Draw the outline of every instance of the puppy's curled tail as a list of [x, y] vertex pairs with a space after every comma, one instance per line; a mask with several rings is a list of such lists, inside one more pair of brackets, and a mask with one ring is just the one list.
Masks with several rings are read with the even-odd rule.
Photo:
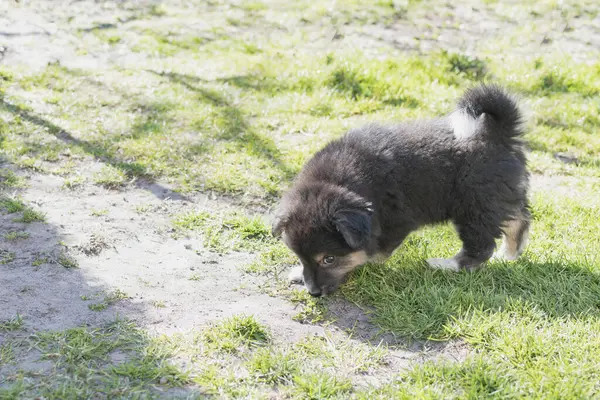
[[482, 84], [467, 90], [458, 102], [457, 109], [451, 116], [451, 121], [456, 138], [467, 138], [474, 135], [484, 135], [493, 136], [497, 139], [504, 140], [511, 142], [523, 134], [523, 117], [517, 103], [516, 99], [499, 86], [491, 84]]

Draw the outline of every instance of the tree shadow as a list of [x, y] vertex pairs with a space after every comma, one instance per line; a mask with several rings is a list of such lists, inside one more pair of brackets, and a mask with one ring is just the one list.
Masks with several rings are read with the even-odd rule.
[[[37, 319], [41, 319], [52, 329], [62, 324], [73, 325], [85, 322], [81, 319], [81, 309], [87, 309], [87, 305], [80, 307], [74, 300], [81, 300], [81, 294], [104, 290], [102, 283], [86, 278], [76, 264], [66, 261], [73, 258], [64, 241], [67, 237], [62, 227], [52, 223], [40, 207], [43, 201], [28, 201], [23, 198], [29, 186], [28, 181], [29, 171], [16, 166], [0, 155], [0, 168], [4, 179], [0, 179], [0, 248], [14, 254], [9, 259], [0, 263], [0, 288], [0, 322], [20, 313], [31, 314]], [[32, 222], [24, 222], [19, 217], [28, 210], [40, 211], [42, 217]], [[25, 232], [19, 240], [8, 239], [6, 234], [10, 232]], [[104, 321], [107, 314], [99, 312], [97, 321]], [[63, 321], [53, 321], [53, 317], [60, 314]], [[0, 134], [0, 148], [5, 138]], [[142, 312], [141, 308], [136, 308], [134, 314]], [[4, 331], [0, 330], [0, 340]], [[69, 290], [58, 290], [62, 287]]]
[[600, 117], [594, 117], [594, 116], [587, 118], [582, 122], [577, 122], [575, 123], [564, 121], [559, 117], [552, 114], [543, 114], [538, 117], [536, 122], [540, 125], [553, 129], [559, 129], [567, 132], [573, 130], [577, 131], [578, 130], [582, 131], [587, 134], [592, 135], [597, 132], [597, 127], [600, 123]]
[[92, 32], [100, 30], [103, 30], [114, 29], [118, 27], [118, 25], [114, 23], [97, 23], [90, 27], [80, 29], [81, 32]]
[[245, 75], [238, 75], [220, 78], [213, 80], [217, 82], [230, 84], [239, 88], [248, 90], [259, 91], [264, 91], [272, 93], [279, 91], [283, 91], [287, 89], [285, 86], [279, 83], [274, 79], [265, 76], [261, 76], [254, 74], [249, 74]]
[[17, 33], [11, 32], [6, 32], [0, 31], [0, 36], [9, 37], [15, 37], [36, 36], [48, 36], [51, 34], [47, 32], [38, 32], [34, 31], [26, 32], [21, 32]]
[[[6, 180], [0, 179], [0, 349], [0, 398], [68, 398], [111, 398], [115, 393], [137, 395], [141, 388], [150, 392], [189, 396], [200, 394], [195, 387], [180, 387], [191, 383], [186, 372], [173, 362], [168, 349], [162, 349], [158, 356], [148, 357], [148, 349], [157, 349], [150, 336], [138, 327], [152, 315], [152, 305], [137, 301], [100, 276], [90, 273], [95, 262], [64, 245], [73, 233], [60, 213], [54, 213], [49, 207], [62, 201], [58, 197], [44, 200], [43, 208], [35, 201], [27, 201], [27, 185], [8, 184]], [[28, 209], [48, 211], [47, 220], [28, 223], [17, 220]], [[0, 156], [0, 170], [13, 172], [14, 176], [24, 179], [27, 172], [18, 168]], [[92, 383], [85, 377], [92, 374], [97, 377]], [[13, 233], [19, 233], [18, 239], [8, 239]], [[162, 386], [158, 391], [156, 385]]]
[[[259, 134], [252, 128], [243, 112], [223, 95], [217, 91], [202, 86], [201, 84], [210, 82], [194, 76], [170, 72], [160, 72], [149, 70], [147, 72], [166, 78], [198, 94], [198, 101], [214, 106], [218, 115], [219, 125], [215, 136], [216, 140], [232, 142], [240, 148], [271, 163], [282, 173], [285, 179], [290, 179], [296, 172], [287, 166], [283, 159], [280, 151], [272, 139]], [[249, 88], [252, 80], [248, 77], [237, 77], [223, 78], [216, 81], [224, 81], [235, 82], [243, 88]], [[255, 86], [257, 90], [265, 89], [257, 84]]]
[[[80, 149], [97, 160], [112, 166], [123, 172], [128, 178], [133, 180], [136, 187], [148, 190], [161, 200], [168, 199], [190, 201], [186, 197], [176, 192], [153, 181], [152, 177], [147, 172], [145, 166], [133, 161], [125, 161], [116, 156], [106, 149], [101, 143], [94, 141], [87, 141], [75, 137], [66, 130], [50, 121], [30, 111], [8, 102], [0, 95], [0, 109], [3, 109], [19, 117], [44, 129], [49, 133], [66, 144]], [[137, 134], [144, 131], [142, 129], [138, 129]]]
[[119, 18], [117, 23], [111, 23], [105, 22], [103, 23], [99, 22], [95, 23], [89, 27], [85, 28], [80, 28], [79, 31], [87, 33], [97, 31], [115, 29], [122, 25], [138, 20], [142, 17], [143, 13], [139, 12], [124, 18]]
[[[390, 46], [397, 50], [399, 50], [408, 54], [413, 55], [425, 56], [425, 52], [422, 51], [417, 43], [413, 44], [408, 43], [400, 41], [395, 37], [391, 39], [386, 38], [373, 34], [367, 30], [360, 32], [360, 35], [368, 40], [371, 40], [375, 42], [379, 45], [385, 45]], [[395, 33], [393, 29], [390, 30]]]

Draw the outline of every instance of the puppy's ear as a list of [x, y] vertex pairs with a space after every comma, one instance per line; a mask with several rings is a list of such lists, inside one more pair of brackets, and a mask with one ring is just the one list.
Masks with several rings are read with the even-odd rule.
[[272, 236], [276, 237], [280, 237], [287, 223], [287, 217], [283, 215], [280, 214], [276, 214], [273, 220], [271, 231]]
[[347, 209], [341, 210], [335, 213], [333, 218], [333, 222], [336, 228], [342, 235], [347, 244], [353, 249], [357, 249], [364, 245], [370, 237], [372, 228], [372, 220], [371, 215], [373, 211], [369, 206], [364, 207]]
[[272, 236], [278, 238], [282, 235], [286, 228], [290, 220], [290, 218], [295, 209], [294, 192], [287, 192], [282, 198], [280, 202], [274, 210], [271, 228], [271, 232]]

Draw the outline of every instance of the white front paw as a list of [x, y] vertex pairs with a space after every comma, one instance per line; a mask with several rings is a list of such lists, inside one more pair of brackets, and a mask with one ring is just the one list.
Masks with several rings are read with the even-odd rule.
[[433, 268], [438, 269], [449, 270], [457, 272], [461, 269], [458, 263], [455, 259], [432, 258], [427, 260], [427, 263]]
[[288, 276], [288, 280], [290, 284], [302, 284], [303, 282], [303, 268], [300, 264], [300, 266], [293, 267]]

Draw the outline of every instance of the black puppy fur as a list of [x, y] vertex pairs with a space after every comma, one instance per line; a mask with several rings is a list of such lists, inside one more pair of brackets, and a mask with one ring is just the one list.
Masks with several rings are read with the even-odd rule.
[[522, 117], [515, 100], [500, 87], [493, 85], [481, 85], [468, 90], [458, 102], [457, 110], [448, 116], [434, 120], [406, 123], [387, 127], [375, 124], [350, 131], [341, 138], [328, 144], [307, 163], [283, 198], [273, 226], [273, 235], [282, 235], [285, 242], [298, 256], [303, 266], [302, 278], [310, 293], [317, 296], [333, 292], [351, 270], [377, 256], [388, 257], [402, 242], [409, 233], [424, 225], [449, 221], [453, 221], [464, 246], [452, 260], [433, 259], [428, 261], [434, 267], [456, 270], [477, 268], [493, 255], [496, 239], [504, 235], [503, 256], [508, 259], [516, 259], [523, 251], [529, 226], [528, 196], [528, 176], [522, 138]]

